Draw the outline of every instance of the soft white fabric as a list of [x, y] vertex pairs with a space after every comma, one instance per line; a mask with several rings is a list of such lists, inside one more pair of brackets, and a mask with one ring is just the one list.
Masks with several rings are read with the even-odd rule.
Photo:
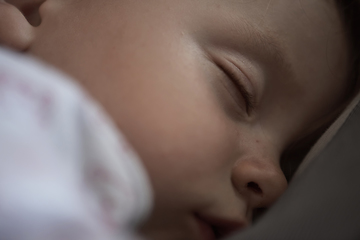
[[0, 239], [38, 240], [71, 239], [101, 240], [114, 239], [132, 240], [138, 238], [135, 233], [136, 226], [145, 218], [151, 207], [151, 191], [145, 171], [133, 150], [104, 113], [70, 78], [32, 59], [0, 48]]

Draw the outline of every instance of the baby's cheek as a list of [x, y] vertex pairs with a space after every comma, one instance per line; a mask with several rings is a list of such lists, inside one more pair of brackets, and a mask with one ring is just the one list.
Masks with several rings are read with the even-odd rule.
[[194, 95], [192, 91], [172, 91], [168, 88], [167, 94], [156, 91], [152, 92], [148, 91], [146, 97], [147, 101], [137, 106], [133, 106], [132, 115], [126, 120], [122, 119], [123, 131], [139, 154], [150, 176], [156, 194], [166, 194], [166, 199], [173, 197], [178, 198], [179, 194], [168, 194], [174, 192], [187, 192], [190, 185], [201, 184], [201, 179], [210, 179], [229, 169], [236, 143], [236, 133], [232, 124], [214, 102], [208, 92], [204, 90], [199, 90]]
[[197, 122], [195, 118], [190, 122], [185, 121], [177, 124], [178, 127], [171, 129], [173, 131], [163, 131], [158, 134], [153, 136], [153, 141], [148, 143], [149, 147], [142, 152], [143, 161], [151, 178], [155, 194], [158, 198], [158, 203], [163, 207], [185, 207], [189, 203], [198, 202], [203, 195], [204, 191], [208, 192], [211, 187], [210, 182], [224, 182], [223, 180], [231, 170], [233, 159], [231, 155], [234, 151], [231, 133], [227, 128], [226, 122], [213, 122], [199, 118]]

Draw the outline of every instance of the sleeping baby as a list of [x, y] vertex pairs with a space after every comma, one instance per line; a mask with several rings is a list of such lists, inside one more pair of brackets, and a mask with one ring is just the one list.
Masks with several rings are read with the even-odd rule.
[[331, 123], [348, 101], [353, 84], [351, 74], [353, 45], [337, 1], [313, 0], [290, 1], [230, 0], [106, 0], [0, 0], [0, 97], [0, 239], [75, 239], [218, 240], [250, 226], [254, 210], [269, 207], [280, 197], [287, 187], [287, 180], [280, 166], [280, 161], [285, 152], [291, 162], [292, 150]]

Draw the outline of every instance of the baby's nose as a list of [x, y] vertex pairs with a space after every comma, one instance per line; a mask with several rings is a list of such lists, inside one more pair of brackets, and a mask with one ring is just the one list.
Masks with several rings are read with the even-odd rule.
[[246, 158], [248, 159], [238, 161], [232, 172], [232, 183], [241, 196], [245, 198], [248, 202], [248, 206], [252, 209], [256, 208], [267, 207], [280, 197], [287, 187], [287, 181], [279, 166], [276, 161], [270, 159], [260, 158]]

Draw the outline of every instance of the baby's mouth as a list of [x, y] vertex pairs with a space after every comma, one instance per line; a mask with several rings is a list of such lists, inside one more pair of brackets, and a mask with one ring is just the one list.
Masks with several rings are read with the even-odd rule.
[[200, 237], [201, 235], [201, 240], [215, 240], [217, 237], [214, 230], [212, 226], [205, 221], [197, 217], [196, 218], [199, 227]]
[[229, 235], [234, 232], [243, 228], [247, 225], [246, 224], [245, 222], [229, 220], [227, 219], [211, 216], [199, 214], [195, 214], [195, 217], [198, 223], [201, 237], [201, 240], [212, 240], [221, 239]]

